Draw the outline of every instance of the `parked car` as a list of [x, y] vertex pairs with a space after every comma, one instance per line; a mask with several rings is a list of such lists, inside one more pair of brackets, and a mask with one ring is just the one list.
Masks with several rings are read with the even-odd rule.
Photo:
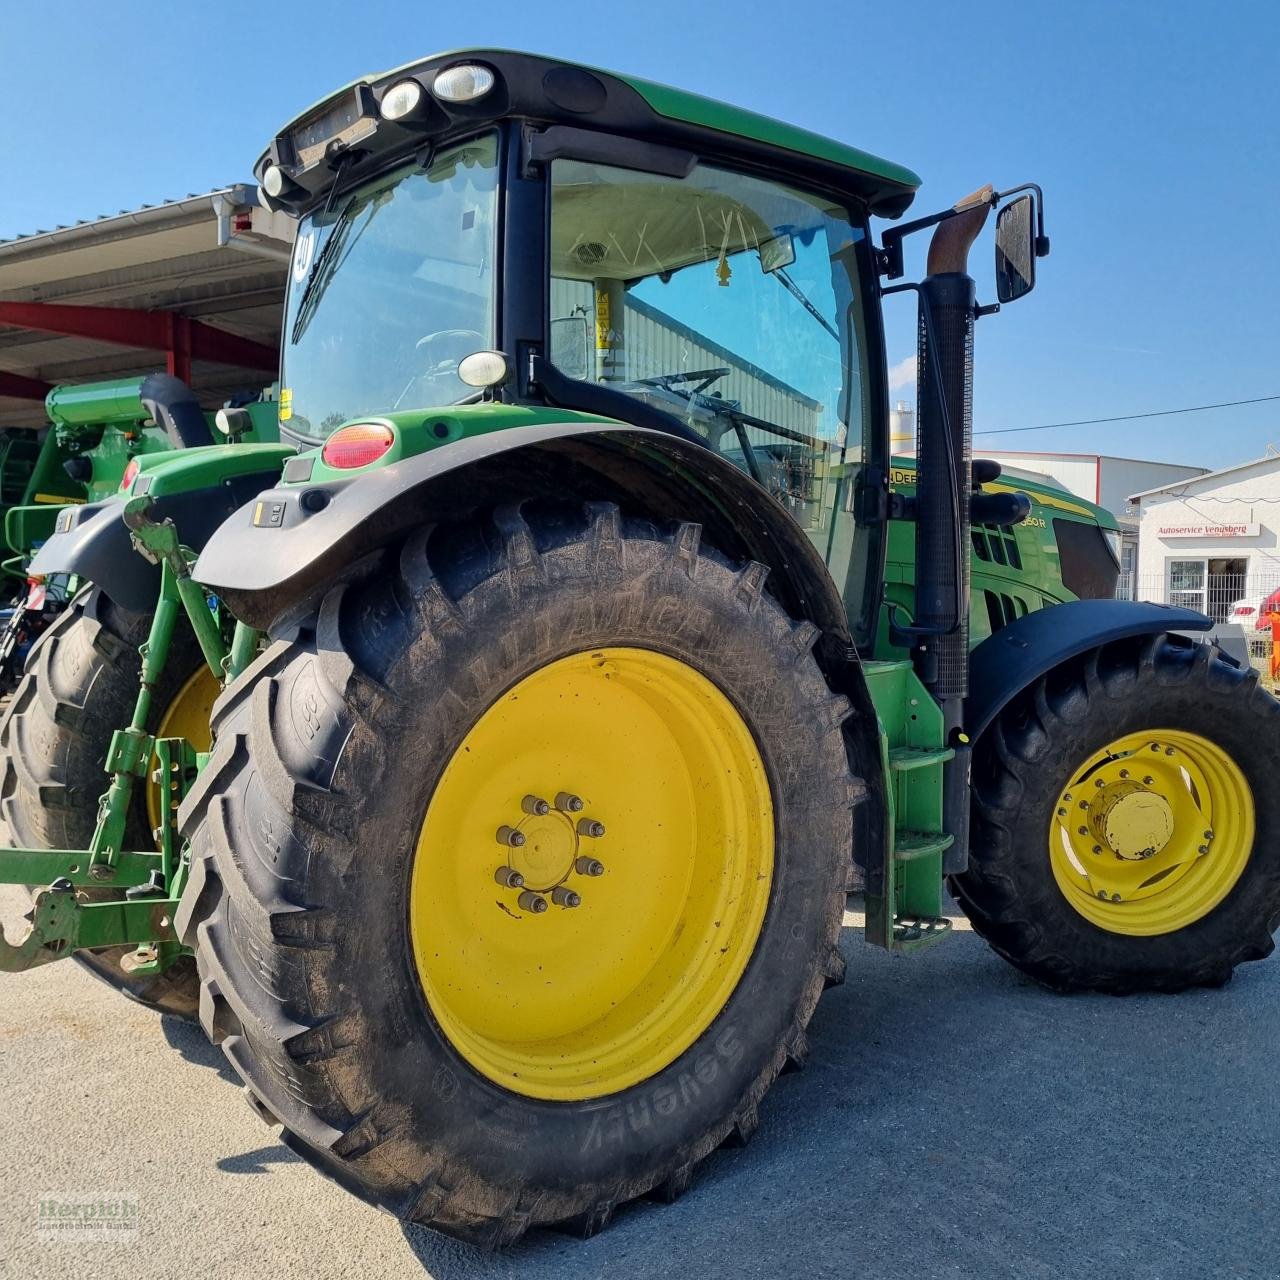
[[1253, 627], [1258, 630], [1267, 630], [1270, 626], [1270, 615], [1280, 612], [1280, 587], [1265, 595], [1256, 595], [1239, 600], [1232, 604], [1228, 616], [1228, 621], [1239, 625], [1247, 629]]

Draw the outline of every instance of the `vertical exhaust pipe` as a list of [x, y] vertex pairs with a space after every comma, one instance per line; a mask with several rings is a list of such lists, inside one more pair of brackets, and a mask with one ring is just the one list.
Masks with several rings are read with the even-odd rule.
[[956, 838], [943, 866], [949, 873], [963, 869], [967, 859], [969, 749], [963, 730], [963, 704], [968, 691], [970, 576], [969, 536], [971, 479], [973, 342], [977, 289], [967, 270], [969, 251], [985, 225], [992, 190], [989, 186], [958, 203], [962, 212], [937, 225], [929, 248], [926, 277], [919, 285], [916, 569], [917, 574], [915, 626], [921, 630], [912, 653], [917, 672], [942, 709], [948, 744], [956, 750], [956, 758], [946, 769], [944, 792], [946, 827]]
[[958, 703], [966, 697], [968, 680], [969, 532], [970, 471], [972, 446], [972, 379], [976, 286], [967, 272], [967, 255], [987, 219], [989, 187], [957, 205], [974, 207], [939, 224], [933, 235], [927, 262], [927, 275], [919, 287], [917, 421], [916, 626], [936, 633], [919, 639], [914, 656], [921, 679], [945, 708], [956, 714], [947, 729], [960, 726]]

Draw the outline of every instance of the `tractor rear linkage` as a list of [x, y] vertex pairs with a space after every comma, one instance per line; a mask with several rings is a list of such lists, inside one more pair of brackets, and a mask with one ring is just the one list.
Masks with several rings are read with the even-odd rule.
[[[95, 831], [87, 850], [0, 849], [0, 883], [49, 886], [35, 893], [29, 935], [15, 946], [0, 932], [0, 971], [18, 972], [69, 956], [76, 950], [123, 945], [137, 946], [123, 965], [136, 976], [162, 972], [183, 952], [172, 923], [187, 871], [177, 827], [177, 810], [203, 762], [185, 739], [153, 737], [147, 730], [155, 688], [165, 667], [179, 610], [186, 614], [208, 667], [220, 681], [236, 677], [251, 661], [261, 635], [238, 621], [228, 646], [206, 593], [189, 576], [194, 555], [181, 545], [173, 520], [150, 520], [151, 497], [141, 496], [127, 500], [122, 512], [135, 551], [161, 568], [161, 590], [147, 639], [139, 650], [142, 663], [139, 689], [130, 725], [114, 732], [105, 763], [110, 785], [99, 801]], [[160, 823], [152, 833], [157, 848], [143, 852], [122, 849], [134, 787], [151, 773], [150, 781], [161, 790]]]

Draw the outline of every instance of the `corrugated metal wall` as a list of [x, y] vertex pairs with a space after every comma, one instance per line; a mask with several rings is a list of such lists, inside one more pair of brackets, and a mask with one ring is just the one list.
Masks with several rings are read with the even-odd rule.
[[[627, 378], [632, 379], [727, 366], [731, 372], [707, 388], [728, 400], [737, 401], [743, 412], [812, 437], [818, 435], [823, 405], [677, 321], [651, 305], [628, 296], [624, 328]], [[593, 289], [589, 282], [552, 279], [551, 314], [554, 318], [593, 314]], [[779, 437], [755, 430], [748, 430], [753, 443], [779, 445]]]

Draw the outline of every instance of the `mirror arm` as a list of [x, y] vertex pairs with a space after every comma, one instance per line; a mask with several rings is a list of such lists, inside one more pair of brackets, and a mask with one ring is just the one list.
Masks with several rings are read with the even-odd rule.
[[[882, 244], [875, 252], [878, 274], [888, 279], [899, 279], [904, 273], [903, 240], [908, 236], [968, 211], [973, 205], [963, 200], [960, 205], [913, 221], [889, 228], [882, 234]], [[1045, 233], [1044, 220], [1044, 199], [1041, 187], [1036, 183], [1025, 183], [1006, 190], [993, 192], [985, 202], [993, 207], [1010, 196], [1026, 191], [1035, 192], [1036, 224], [1035, 253], [1037, 257], [1047, 257], [1050, 251], [1050, 241]]]

